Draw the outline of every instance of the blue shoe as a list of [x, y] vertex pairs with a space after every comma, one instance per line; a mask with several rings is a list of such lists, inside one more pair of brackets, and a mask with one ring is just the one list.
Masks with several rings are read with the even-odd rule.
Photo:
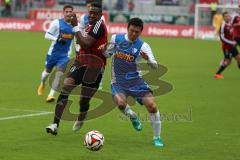
[[140, 118], [134, 118], [136, 119], [131, 119], [132, 124], [135, 129], [135, 130], [140, 131], [142, 130], [142, 125], [139, 119]]
[[159, 136], [159, 138], [154, 138], [153, 142], [154, 146], [159, 147], [163, 147], [164, 145], [162, 140]]

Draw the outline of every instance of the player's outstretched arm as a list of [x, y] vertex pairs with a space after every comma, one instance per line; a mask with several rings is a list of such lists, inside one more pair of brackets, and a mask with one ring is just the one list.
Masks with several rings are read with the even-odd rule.
[[57, 19], [55, 20], [51, 23], [49, 28], [45, 34], [45, 39], [53, 41], [56, 41], [58, 39], [59, 35], [59, 23]]
[[103, 52], [102, 52], [105, 57], [108, 58], [109, 58], [115, 54], [116, 50], [116, 45], [115, 38], [116, 40], [116, 35], [112, 35], [110, 42], [108, 44]]
[[145, 59], [145, 61], [146, 59], [151, 68], [156, 69], [158, 68], [158, 65], [157, 61], [156, 61], [152, 51], [149, 45], [148, 44], [144, 42], [143, 46], [142, 46], [140, 54], [141, 54], [141, 57]]
[[87, 35], [85, 38], [82, 34], [81, 35], [80, 29], [78, 25], [78, 21], [75, 12], [72, 17], [72, 19], [71, 23], [73, 27], [73, 30], [76, 34], [77, 43], [80, 44], [81, 47], [86, 49], [91, 47], [96, 41], [93, 37]]

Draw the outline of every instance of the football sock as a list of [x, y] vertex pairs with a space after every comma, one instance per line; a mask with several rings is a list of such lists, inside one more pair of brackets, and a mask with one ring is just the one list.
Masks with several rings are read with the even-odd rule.
[[238, 67], [240, 70], [240, 62], [238, 62]]
[[151, 125], [154, 131], [154, 138], [156, 138], [160, 137], [161, 129], [161, 123], [160, 114], [158, 110], [156, 113], [150, 113], [150, 115]]
[[59, 96], [57, 102], [57, 104], [55, 108], [55, 114], [53, 123], [56, 123], [59, 127], [60, 120], [62, 116], [63, 112], [68, 100], [69, 95], [62, 92]]
[[42, 73], [41, 78], [41, 84], [45, 84], [46, 81], [50, 73], [49, 73], [44, 70]]
[[137, 114], [132, 110], [128, 104], [127, 105], [123, 111], [122, 112], [132, 120], [132, 119], [136, 119], [137, 118]]
[[224, 71], [227, 66], [225, 64], [221, 64], [220, 68], [219, 69], [216, 74], [220, 74]]
[[56, 91], [53, 89], [51, 89], [49, 95], [47, 96], [52, 96], [53, 98]]
[[64, 73], [60, 71], [57, 71], [55, 75], [55, 78], [52, 84], [52, 88], [50, 92], [49, 96], [54, 96], [55, 93], [58, 87], [60, 80]]

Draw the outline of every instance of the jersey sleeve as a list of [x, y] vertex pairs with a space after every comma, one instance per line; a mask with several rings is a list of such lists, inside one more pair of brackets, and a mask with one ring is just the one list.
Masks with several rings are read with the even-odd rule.
[[226, 32], [228, 31], [225, 31], [225, 27], [226, 25], [224, 22], [221, 26], [220, 31], [220, 37], [223, 42], [228, 44], [231, 45], [235, 45], [235, 42], [231, 40], [229, 40], [226, 36]]
[[59, 31], [60, 25], [59, 27], [59, 22], [57, 19], [55, 20], [51, 23], [49, 28], [46, 33], [45, 36], [46, 39], [56, 41], [59, 35]]
[[147, 56], [148, 60], [147, 60], [149, 65], [153, 68], [155, 69], [158, 68], [158, 64], [157, 61], [156, 61], [151, 48], [146, 42], [144, 42], [141, 48], [141, 55]]
[[98, 20], [100, 21], [97, 21], [95, 25], [91, 27], [91, 29], [88, 34], [89, 35], [95, 39], [97, 40], [98, 39], [104, 36], [105, 32], [104, 26], [103, 22], [104, 23], [102, 19]]
[[112, 35], [111, 39], [108, 44], [106, 51], [103, 53], [106, 58], [108, 58], [112, 56], [115, 52], [116, 44], [116, 35]]
[[79, 22], [79, 26], [81, 30], [84, 30], [85, 28], [85, 24], [84, 20], [85, 14], [81, 16]]

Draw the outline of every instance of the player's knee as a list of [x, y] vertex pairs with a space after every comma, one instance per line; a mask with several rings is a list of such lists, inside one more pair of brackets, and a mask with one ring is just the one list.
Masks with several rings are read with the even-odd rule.
[[150, 113], [156, 113], [157, 112], [157, 108], [155, 102], [151, 102], [153, 101], [149, 102], [146, 104], [146, 106], [147, 108]]
[[120, 99], [117, 100], [117, 105], [120, 110], [126, 109], [125, 108], [127, 104], [124, 100]]
[[57, 71], [55, 74], [55, 78], [56, 78], [60, 79], [64, 74], [62, 71]]
[[62, 92], [64, 92], [66, 94], [70, 94], [71, 92], [75, 86], [75, 81], [73, 79], [69, 78], [68, 78], [64, 80], [64, 84], [62, 88]]
[[224, 59], [221, 63], [221, 65], [226, 66], [228, 66], [230, 64], [231, 60], [229, 59]]

